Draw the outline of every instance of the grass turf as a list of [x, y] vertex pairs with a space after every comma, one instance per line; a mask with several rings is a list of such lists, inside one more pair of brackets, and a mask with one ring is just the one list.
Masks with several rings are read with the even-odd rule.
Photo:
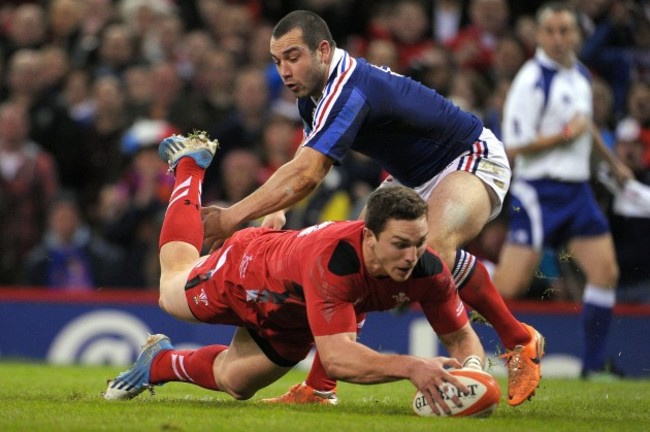
[[[100, 396], [107, 380], [120, 371], [113, 367], [54, 366], [4, 361], [0, 366], [0, 431], [224, 431], [241, 432], [304, 431], [311, 432], [360, 431], [466, 431], [470, 430], [495, 431], [645, 431], [650, 430], [650, 383], [646, 380], [628, 380], [606, 383], [544, 379], [533, 400], [515, 408], [510, 407], [502, 400], [494, 416], [485, 419], [439, 418], [421, 418], [412, 414], [410, 403], [415, 391], [407, 381], [371, 386], [339, 384], [340, 403], [337, 407], [319, 406], [270, 406], [257, 403], [258, 399], [284, 393], [291, 385], [304, 379], [304, 372], [292, 372], [271, 386], [261, 391], [250, 401], [236, 401], [224, 394], [205, 390], [187, 384], [173, 383], [157, 388], [154, 398], [147, 392], [130, 401], [105, 401]], [[501, 388], [505, 393], [505, 382], [500, 380]]]

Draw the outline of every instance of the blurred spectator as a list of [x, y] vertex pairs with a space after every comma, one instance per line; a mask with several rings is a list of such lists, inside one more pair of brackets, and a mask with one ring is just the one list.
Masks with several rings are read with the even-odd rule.
[[94, 113], [95, 105], [91, 97], [90, 84], [90, 76], [87, 70], [83, 69], [74, 69], [69, 72], [66, 77], [61, 94], [59, 96], [59, 103], [65, 107], [70, 118], [78, 124], [83, 125], [89, 123]]
[[127, 27], [137, 45], [144, 42], [150, 34], [154, 36], [160, 17], [172, 15], [176, 12], [175, 2], [171, 2], [166, 0], [120, 0], [118, 10], [122, 23]]
[[269, 54], [269, 43], [271, 36], [273, 26], [267, 23], [261, 23], [254, 28], [251, 33], [248, 45], [248, 65], [252, 67], [263, 69], [265, 72], [269, 87], [271, 100], [275, 100], [280, 94], [284, 87], [283, 83]]
[[43, 92], [46, 98], [51, 99], [56, 102], [63, 89], [65, 79], [70, 69], [69, 58], [64, 49], [54, 45], [48, 45], [43, 47], [40, 51], [42, 58], [42, 63], [47, 66], [43, 69], [42, 76], [42, 82]]
[[262, 167], [260, 173], [259, 180], [263, 183], [281, 166], [293, 158], [302, 138], [302, 129], [299, 123], [283, 115], [273, 114], [268, 119], [263, 128], [260, 147]]
[[154, 64], [160, 62], [168, 62], [180, 68], [180, 58], [179, 56], [184, 32], [183, 23], [179, 16], [172, 14], [167, 14], [158, 16], [156, 24], [149, 29], [141, 43], [141, 50], [143, 59], [149, 63]]
[[461, 26], [463, 17], [463, 11], [465, 7], [465, 1], [455, 0], [438, 0], [433, 2], [432, 20], [433, 24], [433, 31], [434, 39], [439, 43], [444, 45], [456, 37]]
[[502, 133], [503, 111], [506, 97], [511, 85], [511, 80], [505, 79], [501, 79], [496, 84], [494, 89], [491, 93], [488, 98], [483, 120], [485, 126], [494, 132], [495, 136], [501, 140], [502, 138]]
[[365, 57], [368, 62], [375, 65], [388, 67], [390, 69], [394, 71], [402, 69], [399, 63], [399, 53], [396, 44], [390, 40], [376, 39], [369, 42], [367, 48]]
[[74, 196], [70, 194], [61, 194], [48, 209], [47, 230], [40, 245], [30, 251], [26, 261], [24, 282], [28, 285], [70, 290], [86, 290], [94, 288], [120, 286], [122, 273], [122, 252], [95, 235], [85, 222]]
[[80, 19], [79, 36], [73, 49], [70, 53], [70, 60], [73, 67], [79, 67], [92, 68], [98, 60], [98, 50], [101, 43], [101, 36], [107, 26], [117, 20], [117, 12], [113, 0], [86, 0], [82, 9], [82, 18]]
[[131, 161], [120, 178], [116, 183], [105, 185], [99, 195], [98, 216], [101, 229], [105, 239], [125, 251], [125, 265], [123, 279], [124, 286], [143, 288], [155, 287], [158, 283], [159, 269], [157, 260], [158, 236], [161, 221], [173, 187], [173, 177], [167, 174], [168, 165], [161, 161], [157, 153], [157, 145], [164, 138], [178, 131], [165, 121], [139, 120], [125, 132], [122, 138], [122, 150]]
[[421, 0], [400, 0], [395, 4], [389, 20], [389, 29], [393, 40], [397, 48], [399, 59], [398, 67], [395, 71], [403, 72], [408, 68], [410, 63], [421, 56], [424, 51], [436, 44], [430, 36], [430, 24], [425, 5]]
[[634, 172], [636, 183], [626, 184], [623, 190], [614, 189], [614, 199], [608, 215], [610, 222], [615, 244], [618, 264], [620, 269], [620, 276], [617, 291], [617, 297], [619, 302], [650, 303], [650, 269], [647, 265], [650, 261], [650, 208], [650, 168], [643, 163], [644, 146], [640, 139], [640, 127], [634, 120], [629, 119], [620, 123], [617, 128], [615, 151], [617, 156]]
[[81, 43], [81, 35], [80, 31], [84, 10], [87, 6], [83, 2], [72, 0], [52, 0], [49, 6], [47, 18], [48, 24], [48, 41], [49, 43], [62, 49], [72, 57], [75, 58], [79, 55], [77, 52], [83, 50]]
[[472, 69], [466, 69], [457, 72], [453, 77], [449, 99], [462, 109], [473, 113], [482, 118], [484, 117], [484, 112], [488, 99], [490, 90], [484, 76]]
[[[201, 0], [194, 2], [159, 0], [52, 0], [44, 2], [28, 1], [0, 2], [0, 101], [19, 102], [29, 111], [31, 139], [54, 158], [60, 184], [76, 194], [83, 215], [90, 224], [97, 223], [100, 190], [106, 192], [121, 178], [131, 157], [120, 152], [121, 136], [134, 121], [160, 119], [177, 125], [180, 133], [205, 129], [223, 145], [206, 177], [205, 197], [217, 197], [220, 160], [232, 149], [252, 149], [262, 161], [261, 181], [294, 152], [301, 134], [293, 134], [297, 111], [294, 97], [283, 85], [269, 54], [270, 25], [292, 9], [310, 9], [328, 18], [338, 45], [361, 57], [410, 76], [484, 118], [484, 122], [499, 136], [503, 96], [523, 58], [533, 55], [536, 44], [536, 25], [532, 15], [542, 1], [515, 2], [510, 0], [296, 0], [289, 2], [250, 0]], [[597, 74], [593, 84], [594, 121], [608, 146], [613, 149], [615, 121], [623, 117], [640, 123], [640, 141], [645, 144], [645, 167], [650, 166], [650, 27], [647, 1], [577, 0], [586, 37], [583, 51], [584, 59]], [[364, 202], [367, 181], [355, 179], [381, 176], [361, 158], [351, 157], [323, 184], [323, 193], [309, 203], [310, 212], [288, 221], [295, 229], [322, 217], [354, 217], [357, 205]], [[613, 95], [602, 79], [610, 80], [616, 75], [616, 90], [627, 89], [622, 98], [627, 104], [612, 114]], [[622, 56], [630, 70], [619, 77], [619, 63], [611, 70], [597, 62]], [[112, 189], [121, 197], [125, 188]], [[265, 76], [264, 86], [258, 72]]]
[[204, 57], [198, 64], [197, 74], [193, 83], [192, 93], [196, 101], [195, 104], [200, 111], [205, 114], [202, 120], [196, 119], [198, 129], [207, 130], [213, 125], [223, 124], [233, 111], [233, 92], [234, 82], [237, 71], [234, 56], [227, 50], [220, 48], [215, 48], [207, 51]]
[[490, 80], [490, 84], [494, 85], [501, 80], [512, 80], [515, 76], [521, 67], [528, 58], [525, 46], [521, 42], [517, 37], [511, 35], [507, 35], [500, 38], [497, 42], [494, 52], [492, 66], [488, 71], [487, 76]]
[[634, 42], [631, 53], [632, 57], [632, 78], [641, 81], [650, 82], [650, 7], [646, 1], [645, 10], [642, 10], [635, 14], [635, 19], [634, 23], [635, 27], [633, 36]]
[[515, 35], [525, 47], [527, 59], [533, 56], [535, 52], [537, 43], [537, 25], [534, 17], [530, 15], [523, 15], [516, 18], [514, 28]]
[[82, 155], [85, 161], [77, 170], [88, 176], [78, 195], [83, 209], [94, 223], [95, 213], [94, 207], [100, 191], [105, 184], [117, 181], [125, 164], [123, 156], [120, 151], [121, 136], [129, 125], [129, 121], [126, 115], [124, 90], [119, 80], [113, 76], [104, 76], [96, 80], [92, 87], [92, 111], [90, 116], [83, 122], [84, 134]]
[[447, 48], [435, 46], [430, 48], [423, 52], [419, 59], [412, 63], [406, 74], [420, 82], [424, 85], [435, 90], [443, 96], [448, 97], [450, 93], [454, 76], [456, 71], [451, 52]]
[[182, 133], [188, 133], [205, 125], [209, 119], [205, 118], [200, 106], [196, 105], [189, 94], [185, 92], [184, 83], [174, 64], [170, 62], [155, 63], [151, 68], [149, 76], [151, 93], [148, 103], [145, 107], [142, 118], [157, 120], [164, 120], [172, 124]]
[[448, 43], [448, 47], [453, 51], [457, 65], [462, 69], [469, 68], [486, 75], [493, 64], [493, 59], [498, 40], [508, 32], [509, 8], [506, 0], [470, 0], [469, 9], [470, 24], [463, 27], [455, 38]]
[[643, 162], [646, 167], [650, 167], [650, 81], [634, 80], [631, 85], [628, 92], [627, 107], [627, 117], [636, 121], [640, 128], [640, 140], [644, 145], [644, 151]]
[[[152, 73], [150, 65], [144, 64], [137, 64], [129, 67], [125, 70], [122, 81], [124, 83], [125, 99], [125, 103], [128, 117], [132, 119], [143, 118], [147, 117], [150, 103], [153, 97]], [[112, 77], [119, 81], [121, 80], [116, 77]]]
[[250, 9], [244, 4], [240, 4], [223, 1], [201, 1], [199, 5], [205, 27], [211, 34], [220, 47], [228, 50], [232, 53], [239, 59], [245, 59], [247, 52], [247, 42], [254, 25], [255, 20]]
[[219, 140], [221, 146], [211, 165], [207, 170], [203, 187], [204, 199], [213, 199], [213, 190], [219, 182], [218, 173], [222, 161], [230, 150], [237, 148], [255, 149], [261, 140], [262, 131], [268, 115], [270, 105], [268, 84], [263, 70], [252, 68], [247, 68], [239, 71], [235, 79], [233, 93], [234, 107], [227, 119], [214, 125], [210, 128], [209, 135]]
[[46, 66], [41, 51], [23, 49], [16, 52], [9, 61], [7, 73], [7, 99], [25, 106], [29, 112], [30, 122], [30, 137], [54, 157], [59, 171], [59, 179], [64, 187], [74, 190], [79, 190], [83, 185], [84, 177], [78, 175], [78, 171], [83, 168], [83, 142], [81, 138], [81, 131], [77, 124], [68, 116], [67, 110], [58, 103], [56, 93], [46, 93], [44, 87], [44, 82]]
[[105, 30], [102, 36], [98, 52], [98, 58], [94, 73], [95, 77], [107, 75], [112, 75], [121, 79], [128, 67], [134, 64], [138, 58], [133, 35], [129, 27], [123, 24], [110, 24]]
[[621, 116], [625, 108], [625, 97], [631, 80], [631, 62], [630, 49], [633, 43], [635, 4], [634, 0], [577, 0], [576, 4], [584, 37], [582, 48], [578, 54], [580, 59], [589, 67], [605, 79], [612, 88], [614, 99], [613, 107], [617, 117]]
[[262, 162], [257, 152], [247, 149], [234, 149], [227, 154], [223, 159], [220, 170], [219, 193], [211, 199], [221, 206], [229, 206], [245, 197], [260, 186], [260, 172]]
[[610, 150], [614, 150], [615, 137], [613, 129], [614, 122], [613, 101], [613, 96], [612, 91], [608, 83], [600, 77], [594, 77], [592, 81], [593, 102], [593, 120], [594, 124], [600, 133], [603, 140], [606, 145]]
[[17, 283], [23, 271], [24, 260], [28, 251], [40, 241], [44, 231], [46, 210], [57, 193], [59, 186], [54, 158], [29, 138], [29, 119], [26, 111], [21, 105], [14, 102], [5, 102], [0, 105], [0, 283], [5, 284]]
[[178, 71], [184, 81], [194, 86], [199, 71], [200, 65], [205, 59], [210, 50], [214, 49], [215, 45], [208, 32], [201, 30], [193, 30], [183, 34], [182, 40], [178, 49]]
[[10, 13], [9, 23], [5, 38], [1, 40], [2, 52], [6, 63], [9, 58], [13, 56], [16, 51], [24, 49], [38, 49], [44, 44], [46, 37], [46, 15], [42, 6], [35, 3], [26, 3], [18, 6]]

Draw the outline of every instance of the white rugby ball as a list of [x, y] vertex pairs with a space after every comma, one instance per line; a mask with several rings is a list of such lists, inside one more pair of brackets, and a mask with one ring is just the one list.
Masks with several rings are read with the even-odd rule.
[[501, 392], [498, 384], [494, 378], [488, 373], [474, 369], [453, 369], [448, 371], [469, 388], [469, 394], [459, 394], [459, 398], [462, 403], [463, 407], [459, 407], [450, 399], [457, 393], [457, 389], [453, 386], [447, 383], [443, 396], [444, 402], [448, 405], [451, 410], [450, 414], [445, 413], [439, 406], [440, 415], [435, 414], [431, 409], [422, 393], [418, 390], [414, 397], [412, 406], [415, 413], [420, 416], [463, 417], [487, 417], [491, 415], [497, 407], [501, 396]]

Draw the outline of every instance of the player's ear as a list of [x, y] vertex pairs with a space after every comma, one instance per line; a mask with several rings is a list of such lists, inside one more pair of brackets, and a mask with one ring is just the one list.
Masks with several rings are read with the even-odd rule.
[[321, 60], [322, 63], [329, 64], [331, 60], [333, 53], [332, 47], [329, 42], [325, 41], [327, 40], [322, 40], [318, 46], [318, 50], [320, 54]]
[[364, 227], [363, 230], [363, 241], [366, 242], [370, 242], [367, 244], [371, 245], [375, 242], [377, 241], [376, 234], [375, 236], [374, 232], [366, 227]]

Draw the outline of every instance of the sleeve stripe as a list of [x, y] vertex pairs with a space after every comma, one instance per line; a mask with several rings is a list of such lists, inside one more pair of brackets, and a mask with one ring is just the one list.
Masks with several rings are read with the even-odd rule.
[[346, 53], [340, 63], [338, 74], [338, 77], [326, 87], [326, 93], [318, 105], [314, 117], [314, 126], [309, 135], [305, 140], [303, 145], [322, 129], [333, 105], [334, 105], [341, 93], [344, 85], [348, 80], [356, 66], [356, 61]]

